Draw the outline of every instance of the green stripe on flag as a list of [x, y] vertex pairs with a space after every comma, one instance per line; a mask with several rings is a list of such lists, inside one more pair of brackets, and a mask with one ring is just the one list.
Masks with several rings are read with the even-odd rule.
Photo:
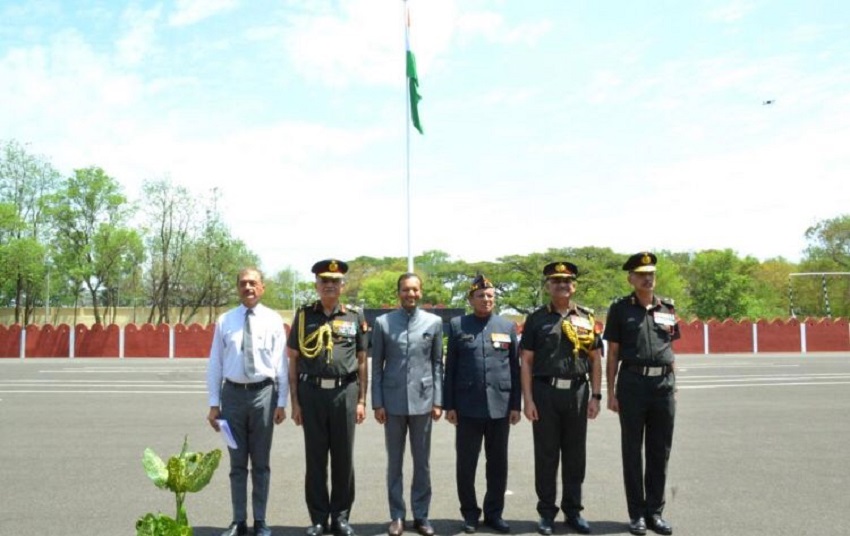
[[409, 87], [409, 94], [412, 122], [415, 128], [422, 134], [424, 134], [421, 124], [418, 108], [418, 103], [422, 98], [418, 91], [418, 78], [415, 59], [413, 52], [409, 48], [406, 52], [406, 69]]

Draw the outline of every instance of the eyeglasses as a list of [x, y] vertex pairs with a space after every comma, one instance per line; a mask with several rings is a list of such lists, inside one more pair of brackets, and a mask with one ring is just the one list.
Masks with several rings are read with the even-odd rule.
[[343, 283], [341, 278], [327, 277], [320, 277], [320, 282], [323, 283], [339, 284]]

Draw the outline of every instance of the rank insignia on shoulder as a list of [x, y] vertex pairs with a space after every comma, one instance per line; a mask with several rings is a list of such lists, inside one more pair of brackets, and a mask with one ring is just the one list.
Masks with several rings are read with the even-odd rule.
[[594, 310], [592, 308], [580, 305], [576, 305], [576, 308], [586, 314], [592, 315], [594, 314]]

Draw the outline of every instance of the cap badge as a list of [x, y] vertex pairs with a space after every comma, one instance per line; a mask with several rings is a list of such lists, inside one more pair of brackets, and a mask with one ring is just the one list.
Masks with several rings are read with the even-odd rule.
[[337, 272], [339, 268], [339, 267], [336, 261], [332, 260], [329, 264], [328, 267], [329, 271], [333, 272]]
[[567, 272], [568, 270], [566, 266], [562, 263], [560, 263], [555, 266], [555, 271], [561, 273]]
[[651, 258], [648, 254], [644, 254], [641, 259], [641, 263], [644, 265], [650, 264], [652, 262]]

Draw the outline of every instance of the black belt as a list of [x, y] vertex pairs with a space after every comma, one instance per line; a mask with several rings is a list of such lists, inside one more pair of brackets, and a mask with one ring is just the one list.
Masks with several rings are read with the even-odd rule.
[[299, 380], [306, 383], [311, 384], [323, 389], [333, 389], [347, 385], [358, 379], [358, 372], [354, 372], [344, 376], [332, 377], [325, 377], [312, 375], [304, 373], [298, 375]]
[[558, 389], [569, 389], [574, 388], [582, 384], [587, 382], [587, 375], [576, 375], [574, 376], [565, 377], [551, 376], [535, 376], [534, 379], [539, 382], [544, 383]]
[[259, 382], [243, 383], [234, 382], [228, 379], [225, 379], [225, 383], [232, 386], [236, 388], [248, 390], [258, 390], [273, 384], [274, 380], [270, 378], [267, 378]]
[[645, 366], [630, 364], [632, 365], [623, 365], [623, 368], [633, 373], [643, 376], [656, 377], [661, 376], [665, 376], [671, 372], [672, 372], [672, 366], [668, 365], [652, 366]]

